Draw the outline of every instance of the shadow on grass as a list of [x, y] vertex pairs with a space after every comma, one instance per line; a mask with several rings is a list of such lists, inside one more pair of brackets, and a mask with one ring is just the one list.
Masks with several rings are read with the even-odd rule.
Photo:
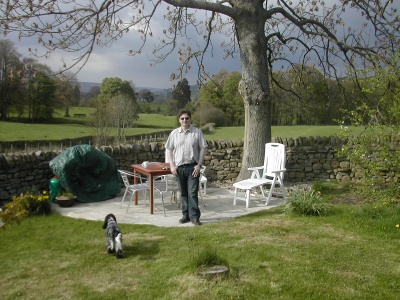
[[149, 124], [143, 125], [137, 124], [133, 124], [132, 128], [141, 128], [156, 129], [160, 129], [171, 130], [174, 128], [169, 125], [147, 125]]
[[150, 260], [154, 259], [154, 256], [158, 254], [160, 251], [159, 244], [157, 241], [141, 240], [142, 241], [137, 241], [133, 243], [128, 244], [128, 246], [124, 241], [124, 257], [126, 258], [132, 256], [141, 256], [143, 260]]
[[64, 124], [66, 125], [75, 124], [87, 126], [90, 126], [90, 119], [88, 118], [60, 117], [57, 117], [46, 120], [37, 120], [33, 121], [28, 119], [29, 118], [11, 118], [6, 121], [11, 122], [13, 122], [27, 124]]
[[267, 210], [263, 210], [252, 213], [242, 216], [235, 218], [239, 220], [254, 219], [252, 218], [266, 217], [278, 215], [280, 215], [284, 213], [284, 208], [281, 206], [277, 207], [275, 207]]
[[91, 119], [89, 118], [76, 118], [72, 117], [68, 118], [66, 117], [62, 117], [64, 118], [54, 118], [50, 121], [47, 123], [52, 124], [77, 124], [79, 125], [90, 126], [90, 123]]

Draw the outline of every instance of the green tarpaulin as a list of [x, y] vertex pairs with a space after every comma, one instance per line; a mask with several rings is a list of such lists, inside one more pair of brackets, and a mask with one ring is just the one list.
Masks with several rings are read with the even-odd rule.
[[103, 201], [114, 197], [120, 192], [121, 188], [120, 179], [117, 167], [113, 159], [109, 156], [89, 145], [80, 145], [69, 148], [49, 162], [50, 167], [55, 175], [57, 175], [63, 188], [75, 194], [79, 202], [94, 202]]

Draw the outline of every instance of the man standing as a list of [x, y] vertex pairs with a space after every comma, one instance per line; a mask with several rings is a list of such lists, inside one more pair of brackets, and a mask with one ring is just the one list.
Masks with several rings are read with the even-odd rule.
[[165, 146], [166, 150], [167, 160], [170, 164], [171, 173], [178, 177], [178, 181], [181, 193], [181, 204], [183, 217], [179, 221], [179, 223], [186, 223], [190, 221], [195, 225], [201, 225], [200, 218], [201, 213], [198, 204], [198, 196], [200, 173], [201, 166], [203, 163], [207, 145], [202, 131], [198, 128], [191, 126], [191, 111], [183, 109], [179, 112], [178, 116], [181, 126], [173, 130], [169, 136]]

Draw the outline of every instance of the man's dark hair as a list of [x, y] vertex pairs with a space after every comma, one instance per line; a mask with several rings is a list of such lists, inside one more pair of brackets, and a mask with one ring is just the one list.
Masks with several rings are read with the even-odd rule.
[[187, 114], [191, 119], [191, 114], [190, 110], [186, 109], [181, 109], [178, 114], [178, 118], [184, 114]]

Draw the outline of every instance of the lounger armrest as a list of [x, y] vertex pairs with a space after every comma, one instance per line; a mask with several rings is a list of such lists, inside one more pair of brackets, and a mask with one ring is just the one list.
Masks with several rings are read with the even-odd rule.
[[278, 170], [270, 171], [273, 173], [279, 173], [284, 172], [287, 170], [285, 169], [280, 169], [282, 170]]
[[247, 169], [249, 170], [258, 170], [263, 169], [263, 166], [259, 166], [261, 167], [251, 167]]
[[251, 178], [252, 179], [257, 178], [261, 178], [260, 171], [261, 170], [263, 170], [263, 166], [259, 166], [261, 167], [251, 167], [247, 169], [250, 171], [252, 171]]

